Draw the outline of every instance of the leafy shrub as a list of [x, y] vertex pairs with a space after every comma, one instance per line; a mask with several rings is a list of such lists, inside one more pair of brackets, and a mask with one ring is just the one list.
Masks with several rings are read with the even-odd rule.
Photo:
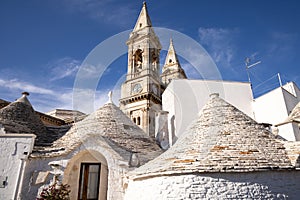
[[56, 179], [52, 184], [48, 185], [48, 186], [43, 188], [39, 195], [36, 199], [37, 200], [70, 200], [69, 193], [70, 195], [70, 189], [69, 191], [70, 186], [67, 184], [60, 184]]

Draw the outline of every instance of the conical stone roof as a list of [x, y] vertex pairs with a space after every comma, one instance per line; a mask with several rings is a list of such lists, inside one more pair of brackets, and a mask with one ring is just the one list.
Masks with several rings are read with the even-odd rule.
[[36, 144], [42, 143], [42, 135], [47, 133], [47, 131], [44, 125], [40, 119], [36, 114], [29, 101], [27, 97], [28, 93], [25, 92], [19, 99], [14, 102], [11, 103], [5, 107], [1, 109], [0, 110], [0, 122], [3, 126], [6, 133], [28, 133], [37, 135], [36, 140]]
[[201, 111], [199, 118], [193, 122], [191, 126], [186, 131], [171, 148], [160, 156], [130, 173], [134, 178], [167, 174], [171, 174], [201, 172], [241, 172], [278, 169], [294, 168], [291, 163], [284, 148], [283, 144], [275, 140], [275, 136], [268, 131], [262, 126], [230, 104], [221, 99], [218, 95], [214, 94]]
[[[69, 152], [84, 142], [87, 138], [92, 137], [96, 140], [103, 140], [113, 149], [122, 156], [123, 152], [128, 152], [137, 153], [142, 163], [146, 162], [156, 157], [162, 153], [162, 151], [155, 141], [149, 137], [137, 126], [116, 106], [112, 103], [109, 102], [81, 121], [74, 124], [68, 132], [61, 138], [53, 143], [52, 147], [44, 149], [48, 154], [50, 156]], [[39, 153], [43, 154], [42, 149]]]

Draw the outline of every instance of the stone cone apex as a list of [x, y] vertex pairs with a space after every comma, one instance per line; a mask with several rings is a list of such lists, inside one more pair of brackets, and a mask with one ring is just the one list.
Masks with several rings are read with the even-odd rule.
[[40, 119], [37, 115], [32, 107], [30, 102], [27, 97], [29, 94], [25, 92], [24, 92], [20, 98], [1, 109], [0, 110], [0, 123], [4, 126], [6, 133], [26, 133], [33, 134], [37, 135], [36, 142], [37, 143], [41, 142], [42, 135], [46, 134], [47, 131], [46, 128]]
[[66, 146], [66, 151], [69, 151], [78, 146], [80, 142], [86, 140], [89, 136], [95, 139], [104, 140], [115, 149], [118, 153], [122, 154], [123, 151], [129, 152], [128, 155], [131, 153], [137, 153], [142, 164], [156, 157], [162, 153], [160, 148], [153, 139], [149, 137], [122, 112], [117, 106], [110, 102], [105, 104], [97, 110], [89, 115], [84, 119], [74, 124], [70, 130], [61, 138], [55, 142], [53, 147], [57, 149], [65, 148]]
[[23, 92], [21, 97], [20, 98], [16, 100], [16, 102], [20, 102], [26, 104], [30, 106], [32, 106], [30, 102], [27, 97], [28, 95], [29, 97], [29, 93], [27, 92]]
[[133, 31], [134, 32], [139, 30], [145, 27], [152, 27], [152, 24], [149, 16], [148, 13], [146, 2], [143, 2], [143, 6], [141, 10], [138, 18], [134, 28]]
[[170, 149], [157, 158], [136, 170], [132, 174], [133, 177], [145, 177], [150, 175], [187, 173], [202, 172], [243, 172], [264, 170], [279, 169], [294, 168], [291, 163], [284, 148], [283, 144], [275, 140], [275, 136], [268, 131], [262, 126], [233, 106], [221, 99], [217, 94], [212, 94], [210, 99], [201, 111], [200, 115]]

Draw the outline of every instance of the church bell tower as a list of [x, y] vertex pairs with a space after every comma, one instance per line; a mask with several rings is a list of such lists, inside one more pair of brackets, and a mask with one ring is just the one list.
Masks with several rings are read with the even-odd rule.
[[131, 118], [131, 120], [144, 130], [149, 136], [154, 137], [155, 125], [155, 113], [161, 110], [161, 87], [159, 59], [160, 57], [161, 44], [152, 27], [152, 23], [148, 14], [146, 3], [144, 2], [135, 26], [131, 33], [127, 42], [128, 50], [128, 66], [126, 80], [122, 85], [121, 91], [120, 108], [125, 114]]

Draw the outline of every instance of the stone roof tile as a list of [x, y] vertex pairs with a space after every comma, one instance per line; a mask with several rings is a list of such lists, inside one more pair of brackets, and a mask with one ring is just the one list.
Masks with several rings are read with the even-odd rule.
[[144, 165], [132, 172], [132, 177], [143, 177], [164, 174], [199, 172], [207, 172], [248, 171], [291, 168], [295, 167], [291, 163], [289, 159], [282, 143], [276, 141], [275, 136], [262, 126], [230, 104], [226, 102], [217, 95], [212, 95], [210, 99], [201, 111], [199, 118], [194, 121], [191, 125], [172, 147], [167, 151], [155, 159]]
[[3, 126], [5, 130], [6, 133], [28, 133], [37, 135], [35, 142], [37, 144], [42, 144], [43, 142], [43, 135], [47, 133], [46, 127], [44, 125], [40, 119], [36, 114], [29, 101], [26, 96], [29, 95], [26, 93], [20, 98], [14, 102], [11, 103], [5, 107], [1, 109], [0, 110], [0, 122]]
[[300, 141], [294, 142], [289, 141], [285, 141], [279, 140], [282, 144], [283, 143], [286, 149], [288, 156], [291, 161], [292, 165], [293, 165], [298, 168], [300, 168]]
[[65, 135], [53, 143], [52, 147], [45, 148], [41, 148], [36, 152], [35, 156], [52, 156], [63, 154], [69, 152], [77, 147], [85, 141], [88, 137], [92, 137], [96, 140], [103, 140], [117, 152], [122, 156], [122, 152], [126, 151], [127, 152], [138, 153], [139, 157], [145, 162], [150, 160], [162, 153], [162, 151], [155, 141], [149, 137], [137, 126], [116, 106], [112, 103], [108, 103], [79, 122], [75, 123]]

